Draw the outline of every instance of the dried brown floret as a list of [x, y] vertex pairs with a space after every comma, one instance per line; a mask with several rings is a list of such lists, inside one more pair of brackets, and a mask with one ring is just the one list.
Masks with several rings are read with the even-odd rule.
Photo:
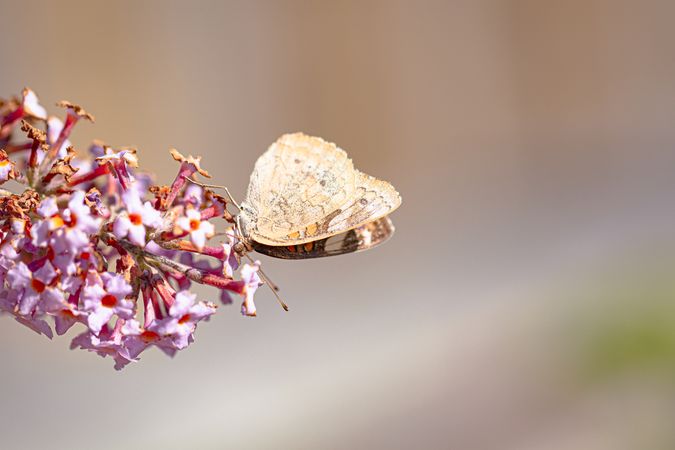
[[14, 194], [0, 198], [0, 217], [5, 217], [26, 218], [30, 212], [35, 212], [40, 202], [40, 197], [38, 193], [32, 189], [28, 189], [21, 194]]
[[114, 166], [118, 163], [122, 163], [135, 168], [139, 166], [138, 162], [137, 149], [130, 147], [122, 147], [118, 149], [113, 149], [111, 146], [103, 145], [105, 155], [95, 158], [100, 163], [109, 163]]
[[45, 144], [46, 140], [46, 133], [43, 131], [33, 126], [25, 120], [21, 120], [21, 130], [26, 132], [28, 138], [30, 139], [39, 141], [41, 144]]
[[183, 156], [177, 149], [170, 149], [170, 153], [174, 160], [194, 166], [197, 172], [198, 172], [205, 177], [209, 178], [211, 177], [206, 170], [202, 169], [200, 166], [201, 157], [196, 157], [196, 158], [191, 155], [187, 157]]
[[170, 187], [165, 185], [153, 185], [149, 187], [149, 191], [155, 196], [155, 207], [160, 207], [165, 204], [167, 198], [170, 192]]
[[217, 203], [221, 204], [223, 209], [223, 213], [222, 218], [231, 223], [235, 223], [234, 217], [227, 209], [228, 200], [223, 196], [219, 195], [208, 189], [205, 189], [204, 192], [205, 199]]
[[78, 105], [65, 100], [63, 100], [56, 103], [57, 106], [61, 107], [66, 108], [78, 117], [83, 118], [92, 122], [95, 122], [95, 117], [91, 114], [85, 111], [82, 107]]
[[98, 206], [97, 202], [91, 199], [92, 198], [96, 198], [101, 196], [100, 190], [95, 187], [91, 187], [87, 192], [84, 198], [84, 203], [90, 208], [95, 208]]
[[71, 162], [76, 155], [76, 152], [73, 147], [67, 147], [67, 154], [64, 158], [58, 159], [50, 169], [50, 170], [43, 180], [45, 184], [49, 182], [57, 175], [62, 175], [67, 182], [69, 182], [71, 178], [79, 169], [73, 166], [72, 166]]

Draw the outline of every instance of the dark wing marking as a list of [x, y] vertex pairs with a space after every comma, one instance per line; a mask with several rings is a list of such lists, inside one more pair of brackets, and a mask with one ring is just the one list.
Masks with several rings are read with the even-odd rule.
[[365, 250], [372, 248], [383, 243], [393, 235], [395, 229], [390, 219], [386, 216], [340, 234], [302, 244], [287, 246], [273, 246], [252, 242], [253, 249], [259, 253], [278, 258], [297, 260], [333, 256]]

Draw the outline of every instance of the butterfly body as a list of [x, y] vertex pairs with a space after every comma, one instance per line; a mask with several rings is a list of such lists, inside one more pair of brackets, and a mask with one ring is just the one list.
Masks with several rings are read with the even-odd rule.
[[394, 228], [387, 216], [401, 204], [401, 198], [397, 191], [388, 183], [365, 174], [355, 169], [351, 160], [343, 150], [320, 138], [297, 133], [281, 136], [257, 161], [251, 176], [246, 198], [242, 203], [238, 219], [241, 231], [248, 247], [267, 255], [287, 259], [305, 259], [353, 252], [373, 247], [385, 241], [393, 234]]

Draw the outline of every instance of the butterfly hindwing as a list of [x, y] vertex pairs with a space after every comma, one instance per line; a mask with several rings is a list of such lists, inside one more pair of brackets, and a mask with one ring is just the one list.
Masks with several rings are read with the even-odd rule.
[[369, 249], [381, 244], [390, 238], [394, 232], [394, 227], [389, 217], [384, 217], [343, 233], [307, 243], [285, 246], [272, 246], [253, 242], [253, 249], [259, 253], [282, 259], [306, 259], [340, 255]]

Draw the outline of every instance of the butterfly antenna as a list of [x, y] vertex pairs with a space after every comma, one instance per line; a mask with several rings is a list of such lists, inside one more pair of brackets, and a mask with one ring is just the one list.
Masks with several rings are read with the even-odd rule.
[[[272, 291], [281, 307], [287, 312], [289, 309], [288, 305], [282, 300], [278, 293], [279, 287], [265, 274], [263, 270], [259, 268], [258, 270], [266, 284]], [[212, 185], [199, 182], [188, 177], [183, 177], [189, 182], [204, 188], [224, 189], [230, 201], [241, 211], [241, 208], [232, 195], [227, 187], [218, 185]], [[242, 236], [239, 231], [239, 223], [237, 220], [237, 231], [238, 237], [241, 241]], [[253, 259], [248, 255], [245, 257], [252, 263], [254, 263]]]
[[226, 186], [215, 185], [205, 184], [192, 179], [188, 177], [183, 177], [189, 182], [204, 188], [223, 189], [226, 193], [230, 201], [236, 206], [239, 211], [241, 208], [232, 195], [229, 190]]
[[[263, 270], [259, 268], [258, 271], [262, 278], [265, 282], [267, 286], [271, 289], [281, 307], [286, 311], [290, 310], [289, 309], [288, 305], [283, 301], [278, 293], [279, 287], [265, 274]], [[246, 258], [253, 263], [253, 260], [246, 254]]]

